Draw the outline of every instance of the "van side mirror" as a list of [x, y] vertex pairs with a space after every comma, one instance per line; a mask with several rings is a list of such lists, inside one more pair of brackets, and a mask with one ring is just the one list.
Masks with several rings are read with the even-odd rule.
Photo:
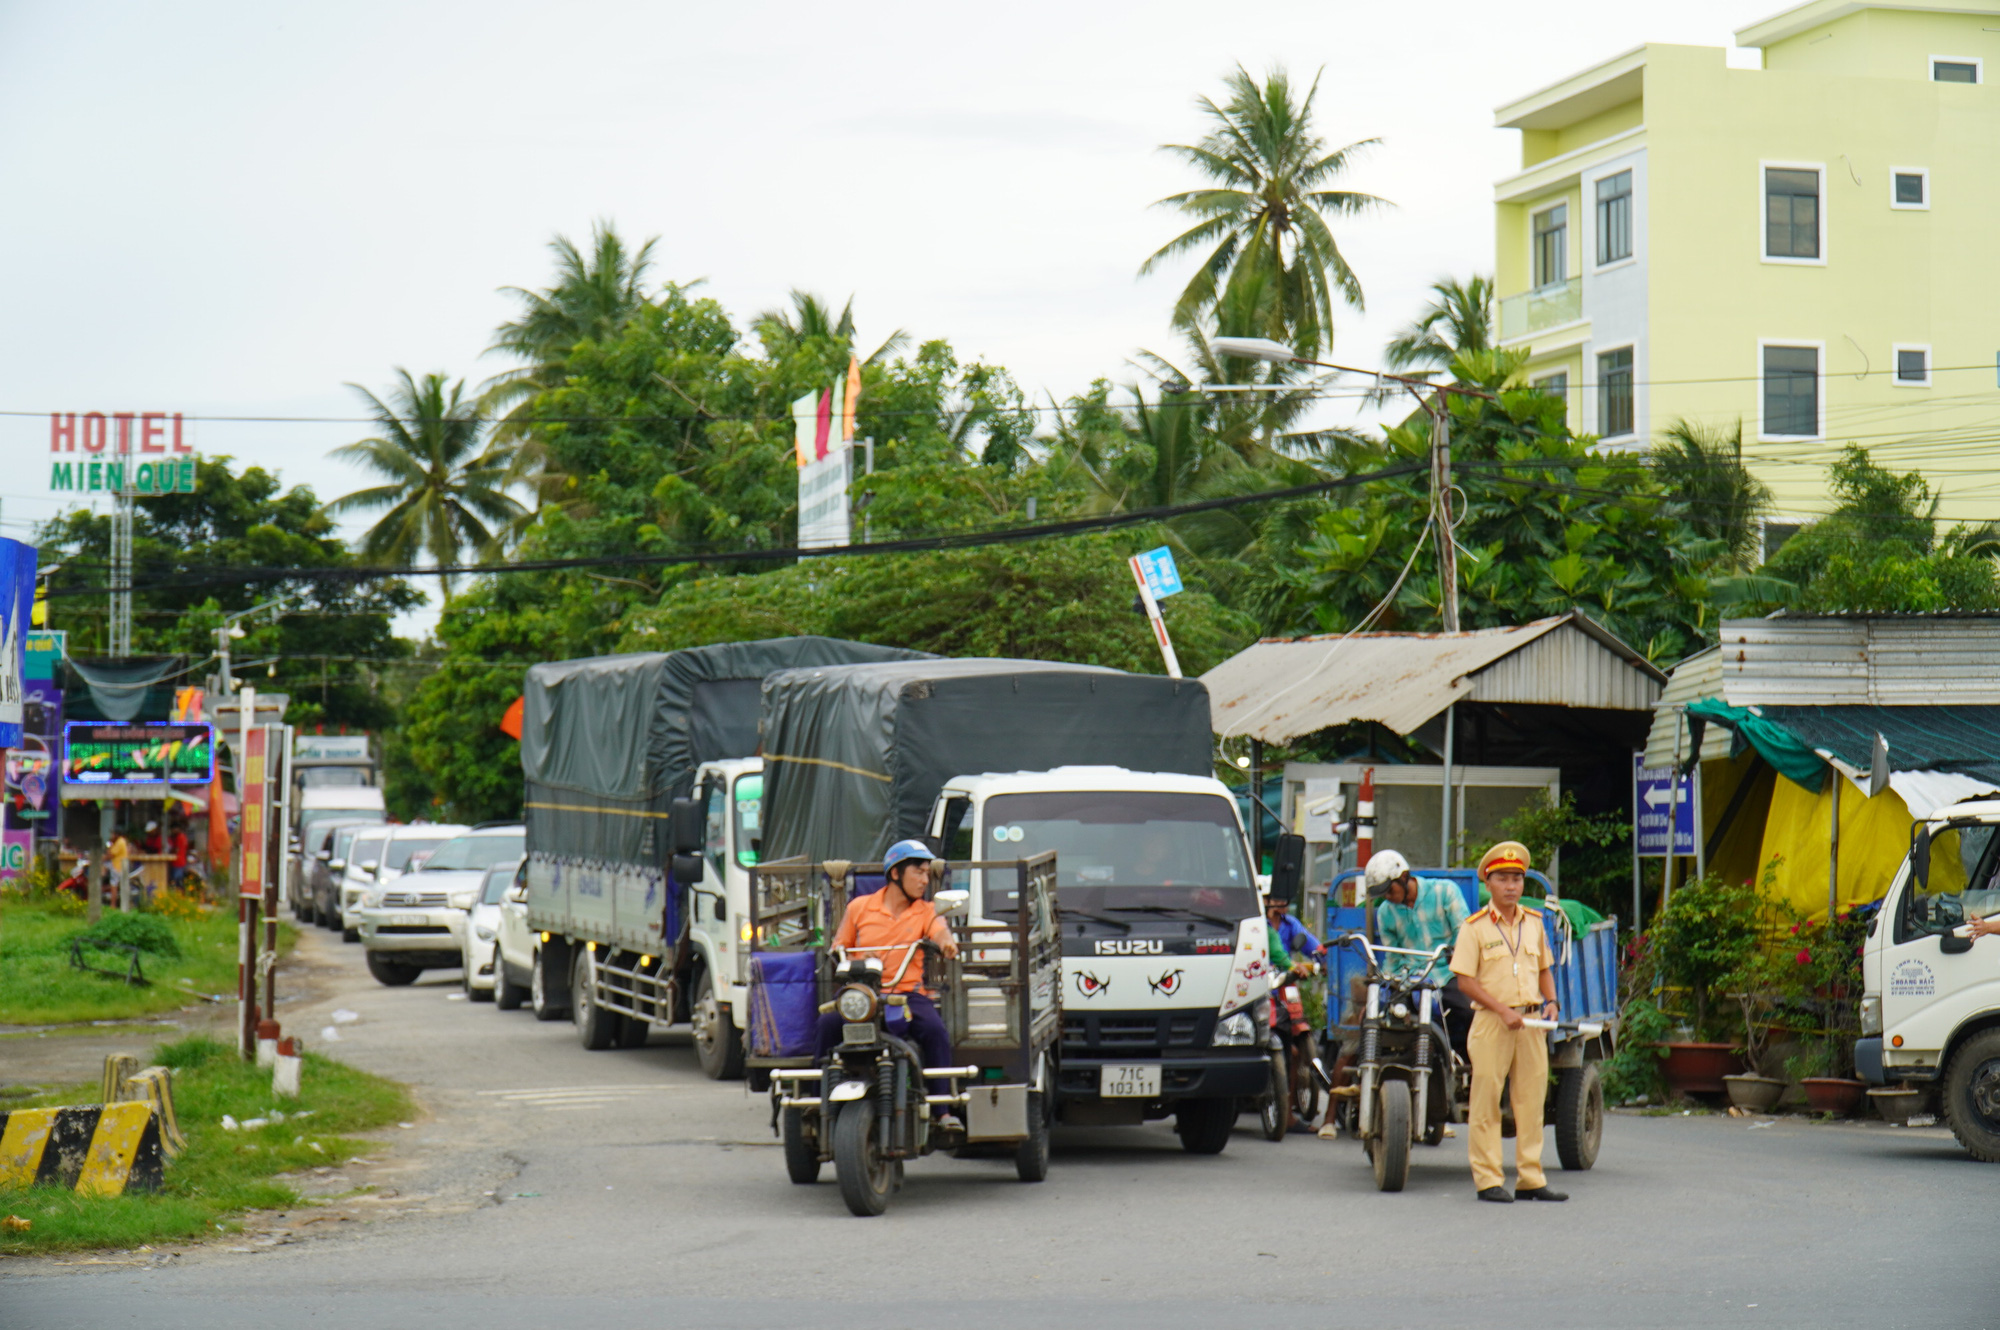
[[1911, 875], [1919, 891], [1927, 890], [1930, 861], [1931, 839], [1928, 823], [1920, 822], [1912, 828], [1912, 841], [1910, 851]]
[[684, 886], [703, 881], [704, 871], [703, 857], [698, 854], [676, 853], [671, 857], [670, 870], [674, 881]]
[[690, 798], [680, 798], [672, 801], [670, 809], [670, 827], [671, 851], [676, 856], [698, 854], [703, 847], [705, 839], [705, 808], [703, 802]]
[[1301, 834], [1283, 834], [1278, 837], [1275, 847], [1268, 899], [1299, 903], [1303, 900], [1306, 840]]

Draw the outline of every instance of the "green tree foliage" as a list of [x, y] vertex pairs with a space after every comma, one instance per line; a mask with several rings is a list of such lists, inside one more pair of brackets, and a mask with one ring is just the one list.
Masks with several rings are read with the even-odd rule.
[[1629, 904], [1631, 872], [1631, 822], [1624, 813], [1611, 812], [1588, 815], [1578, 812], [1574, 793], [1565, 791], [1559, 804], [1551, 802], [1545, 793], [1500, 823], [1498, 839], [1520, 841], [1545, 864], [1554, 856], [1561, 895], [1580, 900], [1607, 916], [1619, 914], [1621, 904]]
[[[379, 690], [379, 670], [409, 654], [409, 645], [391, 634], [392, 616], [422, 601], [422, 596], [402, 581], [232, 580], [231, 568], [295, 568], [305, 575], [355, 563], [313, 491], [303, 486], [283, 489], [278, 475], [255, 466], [236, 471], [229, 457], [205, 457], [198, 462], [196, 489], [136, 500], [134, 520], [133, 649], [137, 654], [185, 654], [196, 667], [186, 682], [202, 683], [223, 617], [281, 597], [287, 602], [274, 620], [265, 614], [244, 622], [246, 636], [233, 642], [233, 659], [264, 689], [292, 694], [291, 721], [379, 729], [394, 718]], [[41, 567], [62, 566], [50, 582], [55, 593], [49, 601], [50, 626], [69, 632], [69, 651], [82, 656], [106, 650], [110, 515], [74, 508], [42, 526], [36, 536]]]
[[1372, 195], [1329, 188], [1376, 139], [1363, 140], [1329, 152], [1313, 124], [1317, 79], [1300, 98], [1284, 70], [1273, 70], [1261, 84], [1239, 66], [1225, 81], [1227, 96], [1222, 105], [1205, 96], [1196, 103], [1212, 122], [1211, 131], [1194, 145], [1164, 145], [1211, 183], [1158, 201], [1196, 220], [1194, 225], [1162, 247], [1140, 267], [1142, 274], [1183, 253], [1202, 252], [1201, 263], [1176, 302], [1176, 325], [1192, 327], [1237, 283], [1255, 279], [1268, 285], [1272, 298], [1259, 304], [1265, 319], [1256, 334], [1286, 343], [1310, 359], [1332, 345], [1334, 293], [1357, 310], [1363, 307], [1362, 286], [1339, 249], [1329, 221], [1366, 212], [1384, 202]]
[[1445, 371], [1460, 354], [1491, 351], [1494, 345], [1494, 286], [1492, 278], [1477, 274], [1465, 280], [1443, 278], [1431, 285], [1435, 297], [1409, 325], [1392, 336], [1385, 348], [1384, 363], [1390, 370], [1401, 371]]
[[1726, 432], [1677, 419], [1655, 445], [1650, 458], [1655, 474], [1685, 521], [1697, 534], [1719, 542], [1726, 553], [1726, 567], [1740, 573], [1754, 567], [1759, 557], [1760, 521], [1771, 510], [1772, 492], [1752, 474], [1742, 460], [1741, 422]]
[[1722, 984], [1756, 952], [1764, 922], [1764, 897], [1753, 883], [1724, 881], [1709, 875], [1678, 886], [1648, 933], [1648, 944], [1662, 979], [1684, 991], [1690, 1004], [1689, 1016], [1697, 1038], [1729, 1037], [1736, 1022], [1729, 1014], [1715, 1012], [1713, 1000]]

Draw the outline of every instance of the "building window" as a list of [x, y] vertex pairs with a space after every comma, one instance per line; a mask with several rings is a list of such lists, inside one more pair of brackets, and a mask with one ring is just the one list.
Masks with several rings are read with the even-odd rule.
[[1537, 289], [1566, 282], [1567, 234], [1567, 204], [1562, 203], [1535, 215], [1533, 221], [1534, 248], [1533, 253], [1534, 284]]
[[1600, 354], [1597, 358], [1599, 389], [1599, 434], [1607, 438], [1630, 434], [1634, 431], [1633, 350], [1628, 347]]
[[1897, 345], [1892, 348], [1895, 367], [1892, 381], [1896, 386], [1911, 387], [1931, 387], [1930, 363], [1931, 359], [1929, 346], [1907, 345]]
[[1630, 258], [1632, 254], [1632, 171], [1626, 170], [1601, 179], [1596, 183], [1597, 225], [1597, 263], [1603, 265]]
[[1892, 189], [1891, 208], [1921, 210], [1929, 207], [1928, 188], [1928, 171], [1924, 168], [1893, 168], [1891, 173]]
[[1819, 433], [1819, 348], [1811, 346], [1766, 345], [1763, 349], [1763, 410], [1762, 433], [1766, 436], [1817, 437]]
[[1821, 257], [1821, 230], [1822, 214], [1820, 192], [1821, 173], [1815, 169], [1766, 167], [1765, 172], [1765, 258], [1818, 261]]
[[1983, 60], [1975, 58], [1953, 57], [1931, 57], [1931, 76], [1933, 81], [1946, 83], [1977, 84], [1981, 82]]
[[1544, 394], [1566, 399], [1568, 388], [1568, 377], [1566, 371], [1551, 374], [1533, 381], [1533, 387]]

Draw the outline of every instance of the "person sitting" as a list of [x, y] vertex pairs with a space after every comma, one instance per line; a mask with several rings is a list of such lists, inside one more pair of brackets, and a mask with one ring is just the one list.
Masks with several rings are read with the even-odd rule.
[[[1417, 878], [1402, 855], [1394, 850], [1383, 850], [1372, 856], [1366, 871], [1367, 896], [1376, 903], [1376, 929], [1382, 945], [1434, 953], [1439, 947], [1453, 945], [1469, 913], [1460, 889], [1450, 880]], [[1471, 1003], [1459, 989], [1457, 977], [1449, 974], [1442, 962], [1429, 970], [1432, 981], [1442, 981], [1439, 998], [1445, 1009], [1445, 1025], [1453, 1047], [1464, 1055], [1473, 1015]], [[1424, 968], [1424, 961], [1414, 956], [1392, 956], [1383, 968], [1392, 975], [1410, 975]]]
[[[884, 858], [885, 884], [881, 890], [849, 902], [832, 941], [847, 959], [877, 959], [882, 963], [882, 993], [903, 995], [902, 1007], [887, 1006], [888, 1031], [915, 1043], [927, 1067], [951, 1065], [952, 1041], [935, 1003], [935, 995], [924, 988], [921, 940], [935, 943], [946, 960], [956, 956], [959, 949], [950, 930], [929, 901], [931, 849], [921, 841], [909, 838], [892, 846]], [[816, 1029], [815, 1062], [819, 1066], [842, 1040], [844, 1020], [837, 1011], [821, 1012]], [[935, 1115], [943, 1125], [956, 1125], [956, 1119], [940, 1108]], [[943, 1082], [931, 1082], [931, 1093], [944, 1094], [949, 1089]]]

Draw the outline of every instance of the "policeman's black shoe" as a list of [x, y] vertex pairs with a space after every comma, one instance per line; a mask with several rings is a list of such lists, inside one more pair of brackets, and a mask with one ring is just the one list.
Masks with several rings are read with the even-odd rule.
[[1513, 1203], [1516, 1197], [1502, 1186], [1493, 1186], [1478, 1191], [1477, 1198], [1482, 1201], [1498, 1203]]
[[1521, 1189], [1516, 1192], [1517, 1199], [1556, 1202], [1562, 1202], [1568, 1200], [1568, 1194], [1554, 1190], [1545, 1185], [1534, 1189]]

